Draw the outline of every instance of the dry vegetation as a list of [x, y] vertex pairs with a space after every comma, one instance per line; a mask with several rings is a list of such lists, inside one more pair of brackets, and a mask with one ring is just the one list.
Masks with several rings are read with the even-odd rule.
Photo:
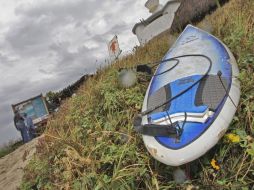
[[228, 2], [228, 0], [201, 0], [203, 1], [197, 0], [178, 0], [182, 3], [178, 9], [175, 14], [175, 17], [172, 24], [171, 28], [171, 32], [178, 32], [182, 30], [188, 24], [192, 22], [196, 23], [202, 20], [208, 13], [212, 13], [217, 7], [222, 5], [226, 2]]
[[[144, 47], [138, 48], [130, 55], [120, 60], [113, 65], [98, 72], [96, 76], [88, 79], [81, 87], [75, 97], [69, 99], [62, 105], [60, 110], [50, 121], [47, 127], [44, 140], [40, 141], [35, 158], [31, 161], [26, 170], [21, 189], [147, 189], [196, 189], [251, 189], [254, 183], [254, 168], [253, 164], [254, 152], [253, 130], [254, 122], [254, 80], [253, 76], [254, 68], [254, 0], [232, 0], [211, 15], [206, 17], [201, 27], [210, 24], [214, 35], [221, 39], [231, 49], [237, 60], [240, 71], [240, 80], [242, 84], [242, 94], [237, 113], [229, 128], [228, 133], [216, 146], [205, 155], [192, 163], [191, 168], [192, 179], [183, 184], [176, 184], [172, 179], [172, 168], [156, 161], [146, 151], [140, 135], [136, 134], [131, 126], [134, 115], [140, 112], [141, 107], [148, 82], [139, 82], [134, 87], [126, 89], [119, 86], [117, 81], [118, 67], [131, 67], [137, 64], [156, 61], [162, 58], [169, 47], [170, 40], [166, 34], [152, 41]], [[144, 81], [145, 76], [139, 76], [140, 80]], [[214, 167], [212, 160], [216, 161], [216, 167]]]

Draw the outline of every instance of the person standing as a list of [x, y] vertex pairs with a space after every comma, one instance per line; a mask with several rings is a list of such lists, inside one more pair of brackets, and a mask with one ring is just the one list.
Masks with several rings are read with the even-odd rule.
[[32, 118], [30, 117], [25, 113], [24, 114], [24, 120], [28, 130], [28, 133], [31, 139], [35, 138], [36, 136], [35, 130], [35, 126], [34, 126]]
[[20, 131], [22, 138], [22, 139], [24, 143], [27, 143], [30, 139], [27, 128], [25, 124], [24, 118], [22, 117], [18, 111], [15, 112], [14, 120], [14, 124], [17, 130]]

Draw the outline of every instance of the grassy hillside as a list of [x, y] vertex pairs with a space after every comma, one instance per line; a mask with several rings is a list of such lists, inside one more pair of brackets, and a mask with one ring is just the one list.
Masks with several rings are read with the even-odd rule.
[[139, 75], [139, 83], [130, 88], [121, 88], [118, 83], [118, 69], [122, 67], [131, 67], [137, 64], [160, 60], [167, 51], [172, 40], [166, 34], [152, 41], [144, 47], [138, 48], [130, 55], [120, 60], [110, 67], [98, 72], [96, 76], [89, 78], [80, 88], [76, 96], [67, 100], [61, 107], [59, 112], [50, 120], [45, 133], [45, 139], [39, 141], [36, 157], [32, 160], [26, 169], [21, 189], [29, 189], [34, 188], [45, 189], [177, 189], [194, 188], [198, 186], [201, 189], [249, 189], [254, 183], [254, 142], [253, 138], [254, 130], [254, 75], [254, 0], [232, 0], [211, 15], [206, 17], [204, 22], [198, 26], [207, 27], [207, 22], [212, 33], [223, 41], [231, 49], [237, 60], [240, 71], [240, 80], [242, 85], [240, 105], [227, 133], [214, 148], [205, 155], [192, 163], [191, 168], [192, 179], [184, 184], [175, 184], [172, 175], [173, 168], [158, 162], [151, 157], [145, 148], [140, 135], [135, 133], [132, 126], [133, 116], [140, 112], [148, 82], [145, 82], [146, 76]]

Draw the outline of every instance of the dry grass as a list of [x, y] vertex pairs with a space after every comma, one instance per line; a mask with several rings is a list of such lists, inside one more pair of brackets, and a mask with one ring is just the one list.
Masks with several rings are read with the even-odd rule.
[[203, 1], [197, 0], [180, 0], [181, 4], [177, 11], [176, 11], [174, 20], [173, 21], [170, 31], [174, 33], [174, 32], [178, 32], [182, 30], [188, 24], [192, 23], [196, 23], [202, 20], [205, 16], [213, 11], [218, 7], [222, 5], [226, 2], [228, 2], [228, 0], [201, 0]]

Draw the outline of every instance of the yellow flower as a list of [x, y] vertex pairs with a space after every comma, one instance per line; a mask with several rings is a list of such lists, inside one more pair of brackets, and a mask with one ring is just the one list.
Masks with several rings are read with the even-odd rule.
[[211, 162], [212, 167], [216, 170], [219, 170], [220, 168], [220, 166], [218, 165], [216, 160], [214, 159], [212, 159]]
[[226, 138], [233, 143], [239, 143], [240, 142], [240, 138], [239, 135], [237, 135], [232, 133], [228, 133], [227, 135], [226, 133]]

